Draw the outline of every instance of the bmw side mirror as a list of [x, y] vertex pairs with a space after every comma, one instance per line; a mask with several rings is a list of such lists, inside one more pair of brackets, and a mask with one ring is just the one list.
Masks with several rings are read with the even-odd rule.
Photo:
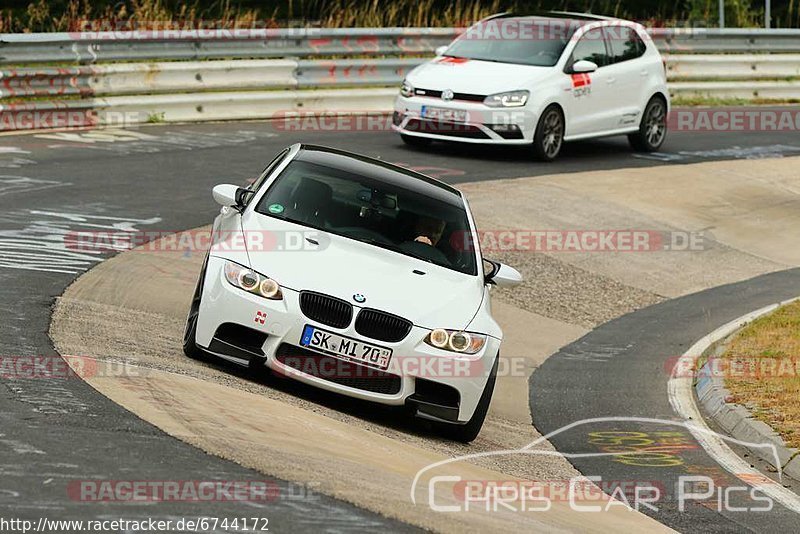
[[214, 187], [212, 193], [214, 200], [219, 204], [225, 207], [229, 207], [240, 208], [244, 206], [246, 196], [249, 192], [247, 190], [235, 185], [227, 184], [222, 184]]
[[598, 66], [596, 63], [586, 60], [581, 60], [576, 62], [572, 65], [571, 72], [577, 74], [588, 73], [592, 73], [598, 70]]
[[490, 260], [483, 259], [489, 265], [489, 270], [485, 272], [485, 283], [493, 285], [502, 288], [512, 288], [522, 283], [523, 279], [522, 275], [515, 269], [507, 265]]
[[435, 49], [435, 53], [436, 57], [443, 56], [446, 51], [449, 47], [445, 45], [444, 46], [440, 46]]

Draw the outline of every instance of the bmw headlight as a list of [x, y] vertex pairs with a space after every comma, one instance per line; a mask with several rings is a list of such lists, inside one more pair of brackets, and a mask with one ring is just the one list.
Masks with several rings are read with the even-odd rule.
[[400, 92], [401, 96], [406, 97], [410, 97], [414, 95], [414, 88], [405, 80], [404, 80], [401, 87]]
[[466, 354], [475, 354], [481, 350], [485, 344], [487, 336], [480, 334], [470, 332], [440, 329], [435, 329], [428, 334], [425, 339], [426, 343], [434, 347], [445, 350]]
[[484, 104], [490, 107], [523, 107], [527, 102], [530, 95], [529, 91], [525, 90], [521, 90], [495, 94], [488, 96], [484, 99]]
[[273, 280], [246, 267], [230, 261], [226, 261], [224, 268], [224, 273], [228, 282], [236, 287], [253, 294], [272, 300], [282, 300], [283, 296], [279, 284]]

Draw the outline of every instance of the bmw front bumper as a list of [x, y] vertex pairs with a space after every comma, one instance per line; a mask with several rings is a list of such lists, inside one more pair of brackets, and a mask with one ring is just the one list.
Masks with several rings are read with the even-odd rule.
[[[283, 287], [283, 300], [270, 300], [251, 294], [231, 285], [225, 278], [223, 268], [226, 260], [211, 256], [208, 263], [197, 326], [196, 343], [205, 350], [219, 357], [243, 365], [265, 365], [277, 373], [326, 390], [388, 405], [413, 405], [420, 417], [464, 424], [472, 417], [500, 348], [500, 340], [489, 336], [481, 351], [474, 355], [463, 355], [437, 349], [423, 342], [430, 330], [414, 326], [402, 341], [393, 343], [368, 338], [356, 332], [354, 324], [359, 308], [354, 306], [353, 321], [345, 328], [339, 329], [313, 321], [302, 313], [300, 303], [300, 292]], [[301, 346], [300, 341], [307, 325], [371, 345], [392, 349], [392, 357], [387, 369], [379, 370], [364, 365], [344, 362], [327, 354]]]

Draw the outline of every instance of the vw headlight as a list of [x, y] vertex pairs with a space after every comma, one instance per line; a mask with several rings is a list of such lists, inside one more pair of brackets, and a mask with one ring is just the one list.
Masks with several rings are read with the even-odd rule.
[[228, 282], [236, 287], [253, 294], [272, 300], [282, 300], [283, 296], [279, 284], [273, 280], [241, 265], [227, 260], [224, 267], [224, 273]]
[[484, 99], [484, 104], [490, 107], [523, 107], [527, 102], [530, 95], [529, 91], [525, 90], [521, 90], [495, 94], [488, 96]]
[[414, 95], [414, 88], [405, 80], [404, 80], [401, 87], [400, 92], [401, 96], [406, 97], [410, 97]]
[[475, 354], [481, 350], [485, 344], [487, 336], [480, 334], [470, 332], [440, 329], [435, 329], [428, 334], [425, 339], [426, 343], [434, 347], [445, 350], [466, 354]]

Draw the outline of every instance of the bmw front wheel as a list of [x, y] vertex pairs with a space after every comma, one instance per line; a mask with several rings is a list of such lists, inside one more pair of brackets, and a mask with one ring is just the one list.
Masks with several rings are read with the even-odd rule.
[[208, 256], [204, 263], [191, 303], [186, 323], [183, 340], [183, 351], [186, 356], [193, 359], [200, 360], [205, 359], [205, 352], [199, 347], [196, 344], [197, 322], [199, 317], [199, 311], [208, 259]]
[[480, 432], [486, 418], [493, 394], [495, 385], [499, 359], [499, 353], [492, 368], [485, 387], [480, 399], [471, 419], [467, 423], [462, 425], [456, 424], [448, 424], [443, 428], [441, 433], [446, 437], [453, 440], [465, 443], [469, 443], [476, 439]]

